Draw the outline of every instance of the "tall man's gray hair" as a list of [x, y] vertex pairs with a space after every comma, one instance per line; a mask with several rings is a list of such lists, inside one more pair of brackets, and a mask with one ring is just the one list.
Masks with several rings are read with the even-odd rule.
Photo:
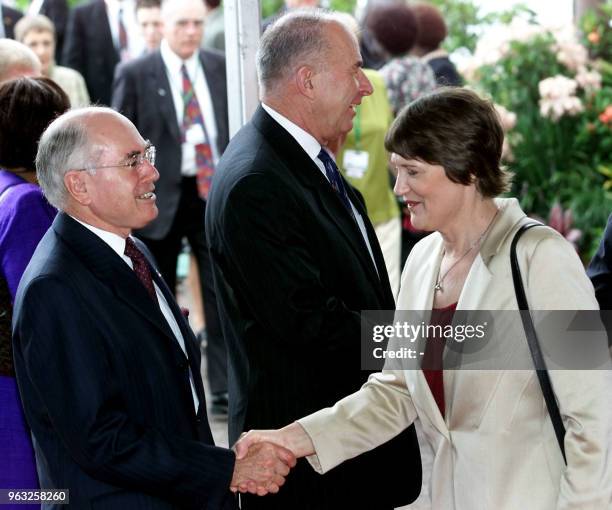
[[270, 26], [264, 33], [261, 39], [256, 58], [259, 87], [263, 96], [275, 93], [275, 88], [281, 86], [302, 65], [320, 66], [327, 52], [331, 49], [324, 35], [324, 26], [329, 23], [338, 23], [344, 26], [339, 17], [334, 13], [319, 9], [306, 9], [291, 12], [281, 17]]

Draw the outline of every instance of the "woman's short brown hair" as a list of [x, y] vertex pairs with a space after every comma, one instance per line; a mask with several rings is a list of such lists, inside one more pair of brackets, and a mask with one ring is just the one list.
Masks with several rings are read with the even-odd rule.
[[23, 168], [27, 170], [34, 170], [38, 142], [44, 130], [55, 118], [70, 108], [70, 101], [65, 92], [54, 82], [47, 78], [21, 78], [3, 83], [0, 87], [0, 166], [10, 169]]
[[431, 164], [441, 165], [450, 181], [467, 185], [474, 183], [480, 194], [485, 197], [494, 197], [508, 190], [512, 175], [500, 166], [500, 162], [504, 135], [497, 112], [491, 102], [480, 97], [474, 92], [464, 88], [454, 87], [443, 87], [419, 98], [402, 109], [390, 128], [385, 140], [386, 149], [407, 159], [418, 159]]

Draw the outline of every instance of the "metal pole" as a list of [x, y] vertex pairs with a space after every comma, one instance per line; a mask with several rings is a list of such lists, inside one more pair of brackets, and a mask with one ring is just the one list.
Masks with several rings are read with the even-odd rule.
[[261, 13], [259, 0], [224, 0], [224, 7], [227, 78], [229, 127], [230, 138], [250, 119], [258, 104], [258, 88], [256, 75], [255, 56], [260, 36], [260, 21]]

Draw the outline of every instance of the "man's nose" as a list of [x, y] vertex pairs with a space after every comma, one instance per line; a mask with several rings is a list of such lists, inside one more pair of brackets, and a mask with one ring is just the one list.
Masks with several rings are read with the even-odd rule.
[[156, 167], [146, 160], [144, 160], [139, 169], [141, 177], [141, 179], [146, 180], [152, 180], [150, 181], [155, 182], [159, 179], [160, 175]]
[[373, 92], [373, 87], [371, 83], [364, 73], [362, 69], [359, 69], [359, 89], [362, 96], [370, 96]]

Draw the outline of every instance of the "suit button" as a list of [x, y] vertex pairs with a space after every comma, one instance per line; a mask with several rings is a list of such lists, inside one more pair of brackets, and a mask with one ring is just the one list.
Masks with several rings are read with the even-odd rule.
[[182, 370], [186, 370], [188, 367], [188, 363], [185, 361], [181, 361], [178, 365], [178, 367]]

